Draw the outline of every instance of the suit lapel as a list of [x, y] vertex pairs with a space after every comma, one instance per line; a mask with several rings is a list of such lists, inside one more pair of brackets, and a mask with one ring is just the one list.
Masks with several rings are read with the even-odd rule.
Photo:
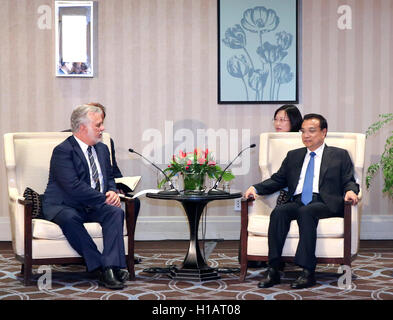
[[331, 154], [330, 149], [326, 144], [325, 146], [321, 161], [320, 173], [319, 178], [319, 188], [320, 188], [324, 177], [326, 173], [328, 168], [328, 164], [331, 160]]
[[[83, 152], [78, 143], [73, 135], [69, 137], [70, 140], [69, 140], [73, 148], [76, 153], [80, 158], [85, 167], [86, 172], [90, 173], [89, 172], [89, 166], [87, 162], [86, 158]], [[89, 174], [88, 175], [89, 177]], [[90, 181], [89, 182], [90, 184]]]
[[300, 177], [300, 176], [305, 156], [306, 156], [307, 150], [306, 148], [302, 148], [296, 156], [294, 160], [293, 165], [291, 168], [293, 175], [290, 175], [293, 177], [290, 182], [287, 183], [291, 183], [291, 186], [289, 186], [289, 190], [293, 190], [294, 193]]

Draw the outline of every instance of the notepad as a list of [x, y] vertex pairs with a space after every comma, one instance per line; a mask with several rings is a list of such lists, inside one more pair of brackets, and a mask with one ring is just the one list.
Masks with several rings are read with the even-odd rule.
[[115, 178], [116, 187], [128, 193], [129, 192], [133, 192], [135, 189], [141, 178], [141, 176], [134, 176], [130, 177], [127, 177]]

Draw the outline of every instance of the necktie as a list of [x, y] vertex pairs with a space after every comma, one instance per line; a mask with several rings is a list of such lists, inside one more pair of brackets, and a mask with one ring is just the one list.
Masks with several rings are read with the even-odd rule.
[[91, 146], [88, 146], [87, 151], [88, 151], [88, 155], [92, 172], [93, 181], [97, 184], [96, 185], [95, 190], [100, 191], [100, 184], [98, 172], [96, 164], [94, 158], [92, 154], [92, 150]]
[[306, 205], [312, 201], [313, 190], [313, 186], [314, 166], [314, 160], [315, 152], [311, 152], [310, 154], [310, 158], [306, 171], [303, 188], [301, 196], [301, 199], [302, 203]]

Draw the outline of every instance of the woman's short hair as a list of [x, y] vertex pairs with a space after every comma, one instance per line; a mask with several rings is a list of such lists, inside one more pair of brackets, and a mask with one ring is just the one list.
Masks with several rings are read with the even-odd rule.
[[281, 111], [285, 111], [290, 121], [291, 127], [291, 132], [297, 132], [301, 129], [301, 125], [303, 120], [301, 113], [295, 105], [291, 105], [287, 104], [289, 105], [284, 105], [277, 109], [274, 114], [274, 118], [275, 118], [278, 112]]
[[90, 112], [102, 114], [102, 110], [99, 107], [91, 105], [86, 104], [78, 106], [74, 109], [71, 115], [71, 131], [74, 133], [78, 132], [82, 124], [87, 124], [90, 120], [88, 117], [88, 113]]

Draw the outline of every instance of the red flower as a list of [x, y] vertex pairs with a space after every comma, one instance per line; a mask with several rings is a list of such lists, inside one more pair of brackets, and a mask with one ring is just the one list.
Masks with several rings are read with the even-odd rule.
[[199, 164], [202, 165], [206, 162], [206, 159], [204, 158], [199, 158], [198, 161]]
[[180, 158], [185, 158], [187, 155], [187, 153], [186, 153], [181, 150], [180, 149], [179, 155], [180, 153]]

